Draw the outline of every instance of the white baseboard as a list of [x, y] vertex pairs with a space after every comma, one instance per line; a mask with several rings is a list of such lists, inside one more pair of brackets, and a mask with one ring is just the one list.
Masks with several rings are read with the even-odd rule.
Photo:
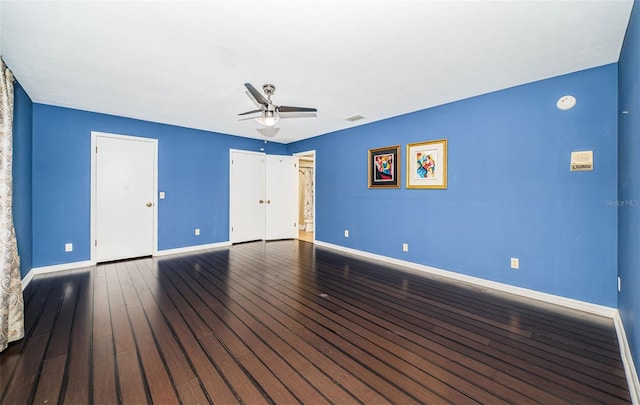
[[425, 265], [375, 254], [342, 246], [316, 240], [316, 245], [375, 260], [405, 267], [415, 270], [477, 285], [530, 298], [549, 303], [551, 303], [578, 310], [611, 318], [617, 313], [617, 309], [610, 307], [599, 305], [524, 288], [462, 274]]
[[62, 263], [62, 264], [32, 268], [31, 271], [34, 275], [43, 274], [47, 273], [60, 271], [77, 269], [91, 266], [96, 264], [88, 259], [87, 261], [83, 261], [67, 263]]
[[22, 285], [22, 291], [24, 291], [29, 283], [30, 283], [34, 276], [35, 275], [33, 269], [31, 269], [22, 279], [21, 281]]
[[170, 249], [162, 250], [156, 252], [153, 256], [163, 256], [168, 255], [189, 253], [194, 252], [222, 247], [231, 246], [231, 242], [227, 241], [226, 242], [222, 242], [207, 244], [190, 246], [186, 247]]
[[37, 275], [60, 271], [77, 269], [91, 266], [96, 264], [91, 261], [80, 261], [78, 262], [74, 262], [48, 266], [38, 267], [32, 268], [22, 280], [22, 286], [23, 292], [26, 287], [31, 281], [33, 277]]
[[629, 387], [632, 403], [637, 405], [640, 404], [640, 384], [627, 338], [626, 339], [626, 334], [622, 320], [618, 312], [616, 314], [613, 318], [618, 338], [621, 356], [625, 371]]
[[[371, 253], [321, 241], [315, 240], [316, 245], [375, 260], [405, 267], [420, 271], [453, 279], [522, 296], [579, 310], [586, 312], [613, 318], [618, 314], [617, 309], [537, 291], [483, 279], [416, 263]], [[59, 271], [75, 269], [91, 266], [96, 264], [90, 261], [80, 261], [55, 265], [32, 268], [22, 280], [23, 291], [35, 275]], [[157, 251], [153, 256], [161, 256], [188, 253], [217, 248], [231, 246], [231, 241], [214, 243]]]
[[[22, 290], [24, 291], [35, 275], [60, 271], [77, 269], [91, 266], [97, 264], [89, 260], [85, 261], [66, 263], [56, 265], [39, 267], [32, 268], [22, 279]], [[187, 253], [227, 246], [231, 246], [231, 242], [218, 242], [220, 243], [205, 244], [173, 249], [163, 250], [154, 253], [154, 256], [162, 256], [166, 255]]]

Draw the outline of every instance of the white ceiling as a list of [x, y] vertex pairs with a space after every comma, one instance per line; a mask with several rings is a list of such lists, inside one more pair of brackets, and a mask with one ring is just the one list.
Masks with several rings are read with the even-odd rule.
[[[256, 121], [239, 121], [236, 114], [256, 108], [242, 86], [247, 81], [259, 89], [265, 82], [276, 85], [275, 104], [318, 108], [318, 117], [280, 120], [278, 135], [272, 140], [286, 143], [550, 77], [618, 61], [633, 2], [629, 0], [571, 1], [277, 1], [152, 1], [130, 2], [1, 1], [0, 6], [1, 30], [1, 51], [5, 60], [34, 102], [80, 109], [260, 139]], [[351, 123], [343, 118], [359, 113], [367, 119]]]

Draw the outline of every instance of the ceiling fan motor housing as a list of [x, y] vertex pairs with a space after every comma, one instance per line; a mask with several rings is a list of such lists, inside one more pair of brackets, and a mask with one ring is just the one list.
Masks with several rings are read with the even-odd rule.
[[263, 111], [268, 115], [270, 114], [268, 113], [274, 114], [277, 110], [277, 106], [273, 104], [269, 103], [269, 104], [263, 107]]

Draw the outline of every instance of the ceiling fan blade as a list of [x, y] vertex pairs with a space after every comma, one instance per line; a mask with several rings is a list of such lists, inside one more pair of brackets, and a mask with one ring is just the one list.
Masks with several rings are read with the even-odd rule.
[[279, 106], [278, 108], [278, 112], [286, 113], [291, 112], [317, 112], [316, 108], [297, 107], [285, 106]]
[[238, 114], [240, 116], [256, 113], [263, 111], [261, 110], [253, 110], [251, 111], [250, 111]]
[[265, 128], [260, 128], [256, 129], [259, 133], [265, 137], [272, 137], [276, 135], [279, 132], [280, 128], [270, 127], [263, 127]]
[[277, 115], [281, 118], [279, 119], [301, 118], [310, 118], [317, 117], [317, 114], [314, 112], [295, 112], [293, 113], [284, 113]]
[[253, 120], [261, 117], [261, 115], [257, 115], [259, 116], [251, 116], [237, 119], [240, 121], [247, 120]]
[[269, 104], [267, 99], [253, 86], [250, 83], [246, 83], [244, 84], [247, 89], [255, 99], [257, 102], [263, 105], [267, 105]]

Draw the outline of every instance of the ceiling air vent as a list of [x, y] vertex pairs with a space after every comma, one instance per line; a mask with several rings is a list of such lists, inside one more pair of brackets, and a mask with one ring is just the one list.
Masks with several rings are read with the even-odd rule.
[[352, 122], [354, 122], [366, 118], [363, 116], [358, 114], [356, 115], [350, 116], [345, 118], [345, 120]]

